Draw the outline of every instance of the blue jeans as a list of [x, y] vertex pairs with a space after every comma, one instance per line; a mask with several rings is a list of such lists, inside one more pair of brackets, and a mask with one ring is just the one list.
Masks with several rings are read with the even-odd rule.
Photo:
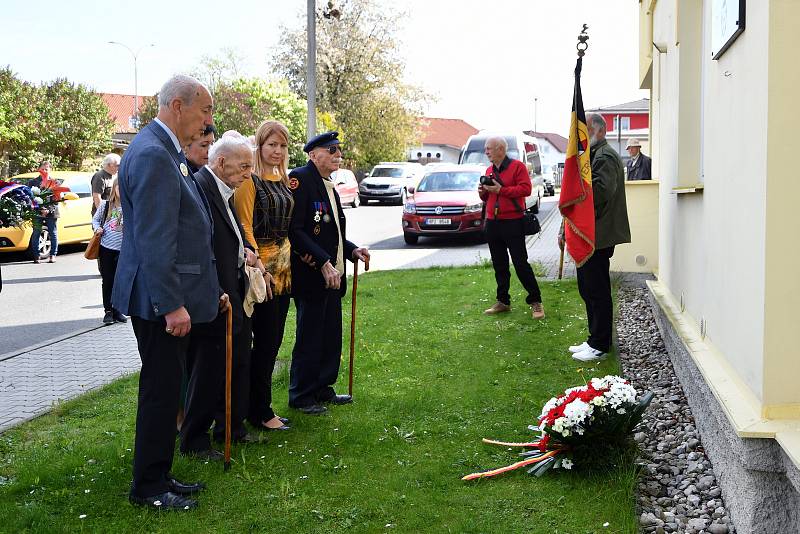
[[30, 250], [34, 257], [38, 257], [38, 253], [41, 231], [42, 226], [46, 225], [49, 235], [51, 246], [50, 256], [56, 256], [58, 251], [57, 230], [57, 218], [53, 217], [37, 217], [34, 223], [31, 240]]

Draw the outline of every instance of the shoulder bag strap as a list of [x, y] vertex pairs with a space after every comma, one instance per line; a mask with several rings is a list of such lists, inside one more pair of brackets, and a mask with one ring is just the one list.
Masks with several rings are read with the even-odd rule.
[[[525, 210], [521, 207], [516, 197], [510, 197], [511, 202], [515, 205], [515, 207], [519, 210], [524, 214]], [[492, 176], [502, 187], [504, 184], [500, 178], [499, 173], [496, 173], [493, 167], [492, 172]], [[499, 194], [497, 194], [498, 198], [499, 201]]]

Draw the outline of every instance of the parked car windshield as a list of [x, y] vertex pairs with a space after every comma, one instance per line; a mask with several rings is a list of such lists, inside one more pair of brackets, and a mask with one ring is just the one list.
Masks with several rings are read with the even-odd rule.
[[[483, 151], [469, 151], [464, 154], [464, 157], [461, 163], [468, 164], [479, 164], [488, 166], [490, 162], [488, 158]], [[507, 156], [511, 159], [519, 159], [519, 152], [515, 149], [508, 149]]]
[[434, 192], [457, 191], [469, 191], [476, 190], [478, 186], [480, 176], [480, 172], [436, 172], [429, 174], [422, 179], [417, 189], [418, 192]]
[[386, 177], [399, 178], [404, 176], [404, 169], [400, 168], [392, 167], [385, 167], [381, 168], [374, 168], [371, 177]]
[[77, 176], [68, 178], [63, 181], [63, 185], [70, 188], [70, 192], [76, 193], [80, 198], [91, 197], [91, 187], [90, 182], [91, 176], [87, 175], [88, 176]]

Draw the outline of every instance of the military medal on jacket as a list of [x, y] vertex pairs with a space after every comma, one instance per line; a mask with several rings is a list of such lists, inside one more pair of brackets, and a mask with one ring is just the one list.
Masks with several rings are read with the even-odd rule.
[[185, 163], [181, 162], [180, 165], [180, 170], [182, 174], [184, 177], [188, 177], [189, 172], [188, 169], [187, 165]]

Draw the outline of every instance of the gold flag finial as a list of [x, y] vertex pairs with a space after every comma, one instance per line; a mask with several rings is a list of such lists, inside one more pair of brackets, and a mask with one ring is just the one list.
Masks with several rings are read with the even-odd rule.
[[584, 57], [585, 53], [588, 48], [588, 43], [589, 37], [587, 33], [588, 25], [583, 23], [583, 28], [581, 32], [578, 37], [578, 42], [576, 47], [578, 51], [578, 57]]

